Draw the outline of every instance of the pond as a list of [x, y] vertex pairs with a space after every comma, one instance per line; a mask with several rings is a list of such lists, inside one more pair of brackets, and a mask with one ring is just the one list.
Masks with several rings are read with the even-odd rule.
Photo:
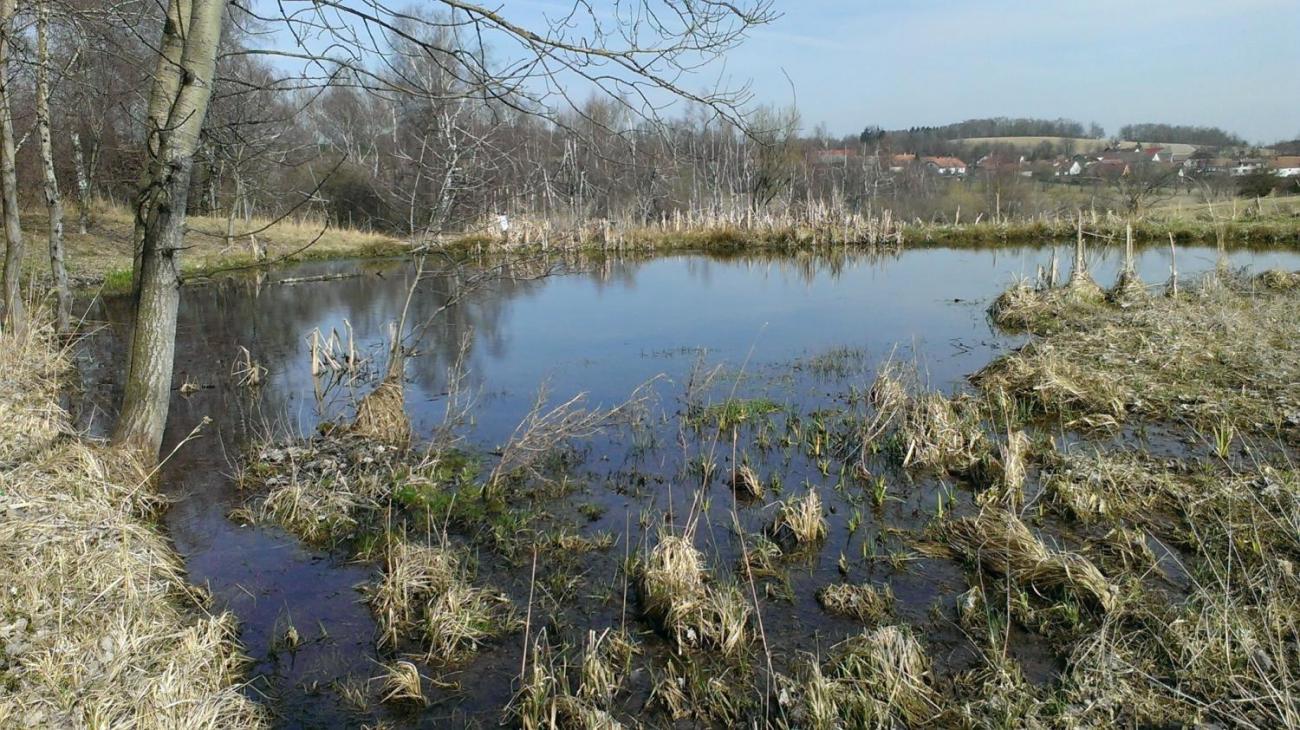
[[[712, 257], [697, 255], [512, 263], [444, 308], [449, 292], [465, 288], [464, 272], [432, 274], [415, 292], [408, 322], [428, 325], [406, 367], [405, 400], [418, 440], [446, 418], [450, 368], [462, 361], [465, 377], [457, 393], [472, 399], [472, 418], [459, 429], [471, 449], [491, 457], [510, 437], [544, 388], [552, 405], [585, 393], [587, 407], [616, 406], [636, 393], [643, 401], [635, 427], [617, 426], [572, 444], [565, 489], [546, 507], [550, 526], [613, 537], [613, 546], [561, 568], [499, 555], [474, 542], [478, 579], [504, 590], [523, 611], [540, 583], [559, 592], [530, 604], [549, 630], [576, 641], [590, 628], [626, 625], [644, 645], [622, 706], [636, 717], [668, 646], [639, 615], [627, 588], [624, 561], [699, 509], [695, 540], [716, 576], [735, 576], [742, 534], [760, 534], [772, 520], [774, 496], [740, 505], [720, 478], [697, 504], [705, 462], [727, 475], [736, 461], [750, 462], [763, 479], [781, 482], [784, 496], [816, 489], [830, 512], [830, 535], [819, 549], [789, 563], [781, 579], [764, 582], [757, 597], [766, 643], [780, 670], [853, 634], [861, 625], [823, 612], [813, 597], [817, 587], [841, 581], [889, 584], [897, 599], [896, 616], [921, 632], [942, 672], [959, 670], [972, 660], [946, 612], [967, 585], [960, 565], [907, 553], [905, 533], [916, 535], [944, 499], [957, 511], [970, 506], [958, 483], [882, 470], [889, 498], [874, 506], [853, 476], [803, 440], [825, 412], [849, 410], [886, 360], [914, 365], [926, 386], [950, 392], [964, 387], [966, 377], [1021, 341], [992, 328], [984, 313], [991, 299], [1015, 279], [1048, 264], [1053, 250], [1047, 247], [921, 248], [890, 255], [861, 254]], [[402, 726], [495, 725], [516, 689], [524, 641], [521, 631], [491, 642], [466, 663], [427, 670], [459, 686], [433, 691], [431, 707], [418, 710], [357, 709], [348, 697], [389, 658], [375, 650], [376, 625], [357, 588], [374, 578], [375, 566], [308, 545], [274, 526], [245, 524], [230, 514], [246, 502], [233, 476], [252, 439], [271, 434], [311, 434], [322, 421], [347, 418], [384, 367], [389, 328], [401, 314], [414, 268], [410, 261], [384, 260], [308, 264], [184, 289], [178, 332], [175, 390], [163, 453], [194, 434], [166, 463], [161, 484], [173, 503], [163, 518], [194, 583], [209, 587], [217, 609], [231, 609], [241, 621], [241, 639], [253, 661], [250, 690], [289, 727], [352, 726], [378, 717]], [[77, 417], [93, 433], [110, 424], [120, 389], [125, 301], [110, 298], [92, 306], [90, 318], [106, 325], [84, 341], [78, 360], [85, 390]], [[731, 429], [694, 429], [687, 423], [728, 398], [769, 405], [775, 413]], [[358, 353], [357, 377], [313, 377], [311, 333]], [[1291, 251], [1232, 251], [1234, 267], [1300, 269], [1300, 256]], [[1027, 640], [1014, 643], [1028, 675], [1049, 681], [1059, 660]], [[1168, 249], [1141, 249], [1137, 271], [1150, 284], [1169, 276]], [[1115, 279], [1121, 252], [1106, 248], [1091, 255], [1090, 272], [1105, 286]], [[1214, 249], [1179, 248], [1180, 277], [1214, 267]], [[259, 388], [238, 385], [240, 347], [267, 371]], [[280, 639], [291, 625], [303, 639], [290, 651]], [[1068, 269], [1069, 249], [1059, 248], [1063, 271]], [[798, 445], [778, 445], [796, 431]]]

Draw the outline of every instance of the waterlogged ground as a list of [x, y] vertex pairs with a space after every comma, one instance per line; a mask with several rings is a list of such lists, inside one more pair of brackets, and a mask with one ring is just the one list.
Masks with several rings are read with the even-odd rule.
[[[611, 538], [610, 547], [572, 559], [538, 559], [505, 540], [471, 532], [456, 538], [476, 558], [475, 582], [505, 590], [523, 615], [531, 603], [533, 625], [577, 644], [590, 628], [625, 627], [641, 644], [616, 715], [662, 726], [668, 717], [642, 710], [670, 647], [642, 617], [623, 565], [666, 531], [679, 533], [689, 515], [698, 512], [695, 540], [715, 578], [737, 581], [742, 539], [760, 535], [773, 521], [775, 500], [816, 490], [828, 511], [830, 534], [818, 548], [778, 560], [778, 571], [755, 584], [766, 645], [778, 672], [862, 629], [860, 622], [827, 614], [813, 597], [819, 587], [838, 582], [888, 584], [896, 597], [894, 619], [915, 627], [940, 673], [963, 669], [975, 659], [953, 620], [953, 602], [968, 584], [960, 564], [922, 556], [912, 548], [939, 511], [967, 511], [972, 502], [959, 481], [903, 474], [882, 456], [868, 459], [870, 478], [854, 473], [851, 431], [845, 424], [884, 361], [914, 363], [926, 385], [950, 392], [964, 387], [965, 377], [1020, 342], [991, 328], [984, 309], [1017, 275], [1031, 276], [1053, 256], [1048, 248], [916, 249], [894, 256], [805, 256], [721, 259], [698, 256], [560, 262], [563, 273], [537, 278], [531, 264], [472, 292], [446, 311], [437, 312], [456, 281], [436, 275], [418, 289], [409, 322], [432, 322], [406, 369], [405, 399], [418, 439], [445, 419], [449, 369], [467, 340], [465, 394], [473, 397], [472, 419], [461, 431], [487, 467], [545, 386], [552, 404], [585, 392], [589, 407], [618, 405], [647, 383], [636, 421], [574, 443], [557, 487], [519, 519], [519, 535], [537, 531]], [[374, 579], [375, 565], [349, 561], [347, 553], [308, 546], [279, 528], [229, 519], [247, 501], [232, 476], [254, 437], [313, 432], [321, 421], [348, 417], [383, 365], [386, 331], [400, 313], [413, 267], [406, 262], [313, 264], [184, 290], [178, 339], [176, 388], [165, 451], [210, 419], [166, 464], [162, 484], [174, 501], [165, 522], [194, 580], [240, 617], [254, 681], [249, 689], [291, 727], [351, 726], [382, 719], [400, 726], [495, 725], [516, 692], [524, 642], [522, 630], [490, 642], [469, 662], [421, 669], [445, 685], [431, 691], [428, 709], [387, 709], [374, 702], [379, 665], [394, 658], [375, 649], [376, 624], [356, 587]], [[106, 324], [83, 348], [81, 420], [93, 430], [110, 423], [123, 349], [122, 301], [97, 302], [89, 316]], [[363, 364], [358, 378], [312, 378], [309, 344], [314, 330], [353, 345]], [[1008, 642], [1033, 681], [1050, 681], [1060, 661], [1028, 634]], [[735, 461], [750, 464], [769, 490], [761, 500], [735, 501], [727, 484]], [[1296, 253], [1234, 251], [1235, 267], [1300, 269]], [[1141, 251], [1137, 271], [1149, 283], [1169, 276], [1168, 250]], [[1178, 251], [1178, 269], [1185, 278], [1215, 266], [1212, 248]], [[1115, 279], [1119, 252], [1107, 250], [1092, 255], [1091, 272], [1104, 286]], [[260, 388], [239, 386], [240, 347], [267, 372]], [[288, 284], [280, 280], [346, 273], [346, 278]], [[300, 638], [294, 647], [283, 638], [291, 626]], [[700, 490], [711, 464], [714, 480]]]

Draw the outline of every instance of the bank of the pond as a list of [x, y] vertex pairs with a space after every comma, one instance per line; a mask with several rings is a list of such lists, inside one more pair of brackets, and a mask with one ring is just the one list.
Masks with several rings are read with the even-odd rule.
[[151, 488], [149, 475], [127, 455], [78, 438], [59, 404], [59, 391], [69, 367], [66, 351], [53, 340], [48, 328], [32, 324], [25, 335], [0, 333], [0, 554], [0, 596], [0, 728], [72, 727], [195, 728], [261, 727], [264, 713], [240, 691], [238, 682], [244, 661], [235, 640], [237, 627], [231, 613], [209, 614], [203, 593], [187, 584], [179, 558], [151, 519], [162, 503]]
[[[504, 252], [538, 254], [550, 251], [645, 253], [693, 252], [715, 254], [765, 251], [779, 253], [838, 246], [895, 249], [904, 247], [1025, 245], [1074, 238], [1076, 222], [1069, 214], [1057, 217], [995, 222], [927, 223], [856, 217], [849, 221], [759, 223], [742, 219], [733, 223], [712, 221], [681, 225], [665, 223], [645, 226], [596, 221], [582, 226], [542, 224], [525, 221], [514, 224], [508, 237], [494, 232], [447, 235], [436, 248], [452, 255]], [[222, 273], [296, 262], [385, 257], [409, 254], [414, 247], [411, 241], [383, 233], [331, 227], [321, 222], [278, 221], [249, 224], [257, 235], [240, 237], [228, 243], [212, 231], [224, 230], [224, 221], [196, 216], [191, 221], [193, 245], [183, 256], [184, 275], [189, 281], [201, 281]], [[1293, 247], [1300, 243], [1299, 197], [1219, 205], [1225, 210], [1154, 210], [1133, 222], [1134, 239], [1140, 244], [1167, 245], [1171, 238], [1179, 245], [1218, 244], [1235, 247], [1270, 246]], [[88, 234], [67, 233], [68, 261], [73, 280], [82, 290], [100, 289], [107, 294], [126, 292], [131, 284], [131, 221], [120, 208], [104, 207], [96, 210], [95, 222]], [[1127, 222], [1121, 216], [1086, 214], [1084, 224], [1092, 246], [1123, 241]], [[28, 246], [26, 269], [41, 277], [49, 266], [43, 246]], [[34, 239], [42, 236], [44, 223], [39, 216], [24, 216], [24, 227]]]

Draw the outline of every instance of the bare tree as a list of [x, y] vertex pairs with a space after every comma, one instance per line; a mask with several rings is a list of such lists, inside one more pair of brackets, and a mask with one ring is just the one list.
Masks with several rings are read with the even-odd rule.
[[40, 158], [44, 181], [43, 191], [48, 213], [48, 237], [51, 272], [56, 298], [56, 321], [58, 333], [68, 332], [71, 303], [63, 240], [64, 212], [62, 199], [55, 171], [50, 119], [50, 58], [48, 37], [49, 15], [49, 0], [36, 0], [36, 53], [35, 109]]
[[11, 75], [9, 71], [9, 58], [12, 47], [17, 0], [0, 0], [0, 192], [3, 198], [3, 225], [6, 243], [3, 277], [4, 324], [14, 329], [22, 328], [24, 321], [23, 304], [19, 288], [24, 252], [17, 193], [15, 134], [11, 109], [12, 100]]
[[148, 108], [146, 138], [147, 168], [135, 202], [135, 263], [133, 269], [133, 320], [122, 409], [113, 434], [114, 441], [154, 457], [160, 448], [168, 410], [173, 367], [180, 278], [180, 261], [193, 160], [211, 95], [224, 6], [219, 0], [169, 0]]

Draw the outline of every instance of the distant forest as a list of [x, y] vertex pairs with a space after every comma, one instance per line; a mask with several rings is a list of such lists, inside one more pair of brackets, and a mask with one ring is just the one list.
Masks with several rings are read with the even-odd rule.
[[1236, 135], [1216, 127], [1209, 127], [1155, 123], [1128, 124], [1120, 128], [1119, 138], [1126, 140], [1149, 141], [1171, 143], [1180, 143], [1218, 147], [1228, 147], [1245, 146], [1245, 141]]
[[[894, 150], [932, 154], [941, 154], [955, 151], [954, 141], [976, 138], [1019, 137], [1045, 137], [1106, 139], [1105, 128], [1094, 122], [1086, 124], [1066, 118], [1049, 119], [995, 117], [968, 120], [940, 126], [922, 126], [887, 131], [878, 126], [867, 126], [858, 138], [863, 143], [881, 145]], [[1181, 143], [1217, 147], [1244, 147], [1247, 143], [1237, 135], [1216, 127], [1154, 123], [1141, 123], [1122, 126], [1115, 138], [1129, 141]]]

